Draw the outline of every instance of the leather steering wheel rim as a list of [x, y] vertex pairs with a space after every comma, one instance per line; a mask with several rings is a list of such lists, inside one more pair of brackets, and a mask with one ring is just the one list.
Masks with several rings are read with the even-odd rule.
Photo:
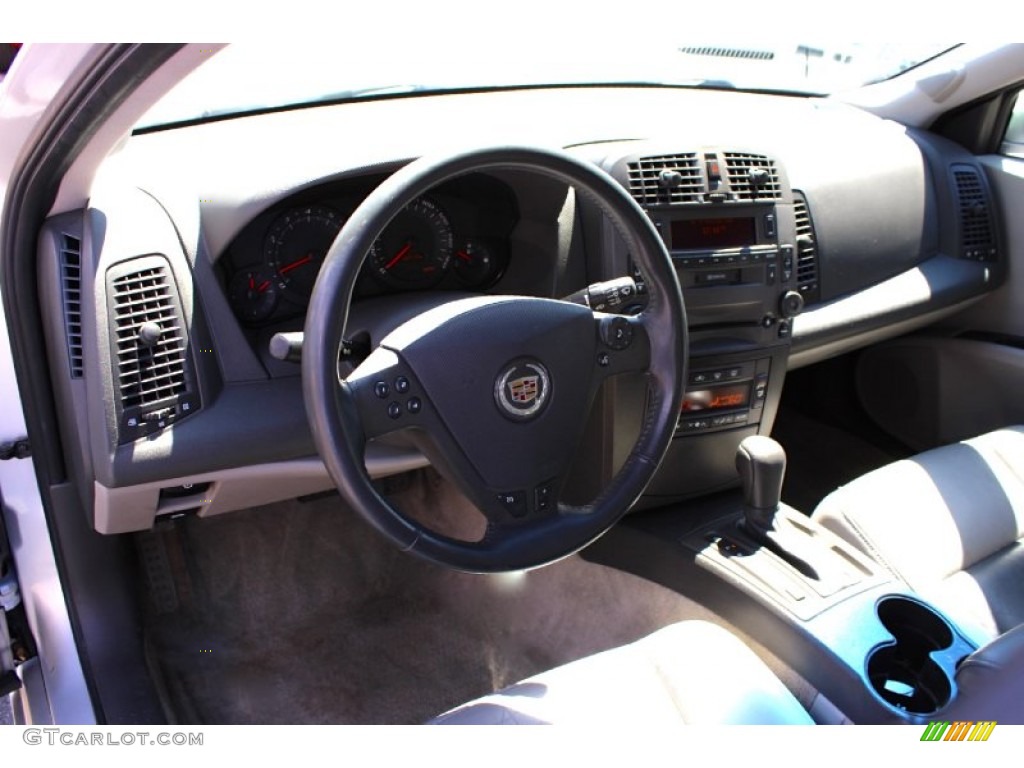
[[[684, 387], [688, 349], [686, 315], [678, 279], [665, 245], [643, 210], [613, 178], [600, 169], [560, 151], [525, 147], [495, 147], [412, 161], [387, 179], [364, 200], [340, 231], [327, 254], [312, 294], [305, 324], [302, 359], [303, 393], [312, 433], [321, 456], [342, 497], [375, 528], [401, 549], [443, 566], [471, 572], [501, 572], [539, 567], [579, 551], [616, 523], [642, 494], [672, 442]], [[623, 318], [552, 300], [505, 297], [454, 302], [407, 324], [387, 337], [369, 358], [345, 379], [340, 378], [338, 362], [354, 288], [367, 253], [381, 232], [403, 208], [441, 183], [469, 173], [499, 170], [529, 171], [561, 181], [596, 203], [615, 227], [647, 282], [647, 305], [639, 315]], [[509, 340], [513, 361], [503, 381], [486, 378], [494, 413], [487, 412], [480, 384], [470, 393], [481, 402], [477, 419], [488, 419], [514, 441], [560, 416], [560, 409], [590, 406], [567, 394], [570, 378], [588, 376], [590, 401], [603, 377], [626, 371], [644, 372], [649, 380], [648, 397], [639, 436], [619, 471], [590, 504], [572, 507], [557, 502], [541, 512], [540, 485], [522, 489], [529, 513], [506, 518], [491, 501], [496, 488], [484, 478], [494, 461], [479, 471], [457, 430], [451, 427], [453, 409], [443, 410], [448, 388], [473, 385], [460, 380], [431, 384], [439, 376], [417, 344], [436, 354], [457, 322], [462, 329], [485, 325]], [[431, 430], [445, 433], [440, 445], [463, 488], [480, 491], [470, 498], [489, 515], [488, 533], [479, 543], [450, 539], [405, 516], [377, 492], [364, 466], [367, 441], [387, 429], [385, 401], [375, 399], [382, 376], [410, 380]], [[560, 375], [534, 377], [525, 398], [548, 385], [554, 394], [539, 415], [518, 419], [510, 408], [500, 422], [501, 388], [514, 371], [547, 370], [538, 358], [524, 356], [517, 328], [529, 326], [534, 320], [573, 340], [568, 346], [594, 357], [590, 373], [547, 356], [547, 366]], [[625, 329], [629, 350], [608, 339]], [[515, 473], [512, 460], [501, 470]]]

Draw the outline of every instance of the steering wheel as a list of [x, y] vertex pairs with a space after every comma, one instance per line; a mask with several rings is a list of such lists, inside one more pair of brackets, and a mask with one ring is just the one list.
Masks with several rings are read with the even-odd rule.
[[[305, 405], [317, 448], [342, 497], [374, 527], [403, 550], [448, 567], [471, 572], [497, 572], [535, 568], [577, 552], [611, 527], [635, 502], [653, 476], [672, 440], [685, 382], [687, 327], [681, 290], [669, 254], [646, 214], [610, 175], [563, 152], [505, 146], [417, 160], [397, 171], [372, 192], [346, 222], [327, 254], [313, 292], [304, 329], [302, 368]], [[501, 169], [533, 172], [565, 183], [593, 201], [618, 231], [647, 281], [647, 306], [638, 316], [611, 315], [566, 301], [520, 296], [483, 296], [458, 299], [426, 311], [389, 333], [353, 372], [342, 379], [338, 363], [354, 287], [366, 254], [385, 227], [404, 207], [436, 185], [468, 173]], [[368, 440], [410, 427], [429, 436], [427, 456], [445, 471], [488, 520], [486, 534], [476, 543], [449, 538], [402, 514], [374, 488], [363, 463]], [[559, 499], [597, 390], [606, 378], [628, 372], [644, 372], [648, 380], [648, 397], [639, 436], [620, 469], [590, 503], [577, 507]]]

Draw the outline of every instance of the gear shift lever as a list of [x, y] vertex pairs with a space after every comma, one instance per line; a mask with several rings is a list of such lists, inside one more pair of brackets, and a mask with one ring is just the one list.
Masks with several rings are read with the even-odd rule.
[[783, 448], [778, 442], [768, 436], [754, 435], [744, 439], [737, 448], [736, 467], [741, 479], [744, 493], [744, 517], [742, 528], [754, 540], [768, 547], [802, 573], [811, 578], [818, 578], [818, 571], [802, 556], [800, 543], [775, 526], [775, 516], [779, 509], [786, 466], [786, 456]]
[[780, 503], [782, 486], [786, 467], [786, 455], [781, 445], [771, 437], [756, 435], [745, 438], [738, 447], [736, 457], [736, 467], [743, 485], [744, 501], [745, 529], [758, 538], [762, 538], [773, 529], [774, 517]]

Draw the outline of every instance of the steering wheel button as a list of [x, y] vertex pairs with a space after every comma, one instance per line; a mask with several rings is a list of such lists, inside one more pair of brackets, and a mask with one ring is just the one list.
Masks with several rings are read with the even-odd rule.
[[526, 498], [525, 493], [521, 491], [511, 491], [497, 494], [497, 498], [508, 513], [514, 517], [522, 517], [527, 513]]
[[419, 413], [422, 409], [422, 401], [417, 397], [411, 397], [406, 404], [406, 408], [410, 414], [415, 414]]
[[408, 392], [410, 388], [410, 384], [409, 379], [403, 376], [398, 376], [394, 382], [394, 388], [397, 393], [404, 394]]
[[547, 512], [551, 506], [551, 498], [552, 494], [550, 485], [540, 485], [535, 490], [535, 510], [539, 513]]
[[397, 419], [402, 415], [402, 410], [401, 405], [397, 402], [393, 402], [389, 403], [387, 407], [388, 416], [393, 419]]
[[390, 392], [390, 389], [387, 383], [383, 381], [377, 381], [374, 386], [374, 392], [377, 397], [381, 399], [386, 399]]
[[622, 350], [628, 347], [632, 340], [633, 330], [629, 322], [624, 318], [620, 317], [616, 317], [602, 324], [601, 329], [602, 339], [606, 345], [616, 350]]

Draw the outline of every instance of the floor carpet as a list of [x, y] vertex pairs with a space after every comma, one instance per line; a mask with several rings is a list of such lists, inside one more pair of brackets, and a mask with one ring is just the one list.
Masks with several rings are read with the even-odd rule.
[[[574, 557], [513, 578], [462, 574], [421, 562], [389, 545], [335, 495], [310, 501], [292, 501], [206, 519], [192, 518], [137, 537], [145, 584], [148, 657], [173, 723], [418, 723], [456, 705], [550, 667], [633, 640], [677, 620], [709, 617], [699, 605], [651, 582]], [[421, 518], [460, 516], [468, 503], [432, 471], [424, 469], [393, 498], [398, 506]]]

